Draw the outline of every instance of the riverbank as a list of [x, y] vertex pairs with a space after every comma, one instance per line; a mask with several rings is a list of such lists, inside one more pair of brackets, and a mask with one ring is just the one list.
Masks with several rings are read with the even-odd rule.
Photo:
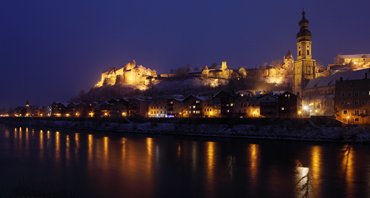
[[66, 128], [86, 130], [105, 131], [124, 133], [170, 134], [179, 135], [213, 136], [222, 137], [231, 137], [250, 138], [273, 139], [296, 140], [317, 141], [353, 142], [370, 143], [370, 130], [366, 127], [358, 125], [354, 125], [348, 126], [341, 123], [332, 118], [324, 117], [318, 117], [309, 119], [278, 119], [256, 118], [240, 119], [236, 118], [214, 119], [191, 119], [187, 118], [181, 119], [158, 119], [136, 118], [121, 118], [117, 119], [111, 118], [0, 118], [1, 123], [16, 125], [45, 127], [56, 128]]

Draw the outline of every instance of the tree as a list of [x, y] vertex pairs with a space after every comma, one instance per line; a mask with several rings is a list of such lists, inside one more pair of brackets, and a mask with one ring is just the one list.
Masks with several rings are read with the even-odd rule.
[[218, 65], [217, 63], [213, 63], [209, 68], [210, 69], [216, 69]]
[[193, 71], [192, 66], [189, 64], [187, 64], [186, 69], [187, 72]]
[[338, 65], [343, 65], [344, 61], [345, 60], [341, 57], [341, 53], [339, 54], [335, 57], [334, 58], [334, 63]]

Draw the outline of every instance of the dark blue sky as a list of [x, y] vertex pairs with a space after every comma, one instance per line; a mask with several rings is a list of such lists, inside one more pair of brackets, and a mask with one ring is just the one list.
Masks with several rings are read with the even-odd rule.
[[[282, 59], [289, 48], [296, 59], [296, 35], [299, 30], [298, 23], [301, 19], [301, 14], [304, 1], [251, 0], [247, 1], [193, 0], [184, 1], [164, 0], [107, 1], [93, 0], [86, 1], [72, 0], [58, 1], [0, 0], [0, 107], [15, 107], [24, 104], [28, 97], [30, 104], [49, 105], [54, 101], [64, 101], [74, 96], [83, 88], [86, 92], [99, 81], [101, 72], [111, 67], [120, 68], [133, 59], [139, 64], [155, 70], [159, 73], [169, 73], [170, 69], [188, 65], [203, 66], [226, 61], [231, 68], [252, 67], [277, 59]], [[305, 2], [306, 17], [310, 22], [309, 29], [312, 33], [312, 54], [314, 59], [323, 62], [325, 66], [333, 62], [333, 58], [338, 54], [370, 53], [369, 25], [370, 13], [370, 0], [339, 1], [335, 0], [313, 0]]]

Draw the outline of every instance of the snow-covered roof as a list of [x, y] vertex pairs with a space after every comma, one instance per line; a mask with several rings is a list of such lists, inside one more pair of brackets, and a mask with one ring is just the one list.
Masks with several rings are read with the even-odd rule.
[[365, 72], [370, 77], [368, 69], [364, 69], [362, 70], [352, 71], [350, 72], [340, 73], [325, 77], [318, 78], [310, 80], [305, 88], [306, 89], [311, 89], [315, 88], [331, 86], [335, 86], [335, 84], [337, 80], [339, 81], [341, 77], [344, 80], [355, 80], [364, 79], [365, 77]]
[[350, 59], [359, 58], [363, 58], [363, 56], [368, 57], [370, 57], [370, 54], [354, 54], [350, 55], [341, 55], [339, 56], [345, 59]]

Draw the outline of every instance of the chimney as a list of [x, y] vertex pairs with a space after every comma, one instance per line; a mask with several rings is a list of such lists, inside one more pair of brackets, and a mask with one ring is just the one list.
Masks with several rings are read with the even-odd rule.
[[343, 81], [343, 77], [340, 77], [340, 81]]

